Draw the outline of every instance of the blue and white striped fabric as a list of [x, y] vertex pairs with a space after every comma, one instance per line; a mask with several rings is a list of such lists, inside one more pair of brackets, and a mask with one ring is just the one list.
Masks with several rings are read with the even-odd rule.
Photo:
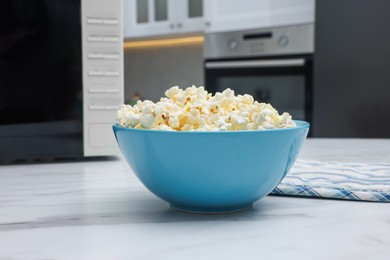
[[328, 198], [365, 201], [390, 202], [390, 164], [380, 163], [374, 163], [370, 164], [364, 163], [321, 162], [317, 161], [297, 160], [292, 168], [282, 181], [271, 193], [273, 195], [283, 195]]

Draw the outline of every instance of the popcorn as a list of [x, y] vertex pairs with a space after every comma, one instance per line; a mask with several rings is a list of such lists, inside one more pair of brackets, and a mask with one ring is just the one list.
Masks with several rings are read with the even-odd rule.
[[159, 102], [155, 103], [149, 100], [139, 101], [133, 106], [123, 104], [117, 112], [117, 119], [119, 124], [125, 127], [140, 129], [151, 129], [171, 131], [225, 131], [248, 130], [260, 130], [297, 127], [290, 114], [286, 113], [279, 115], [278, 111], [269, 104], [256, 102], [251, 95], [235, 95], [234, 91], [228, 88], [222, 92], [217, 92], [214, 96], [206, 91], [203, 87], [189, 87], [184, 90], [175, 85], [165, 92], [165, 97], [161, 98]]

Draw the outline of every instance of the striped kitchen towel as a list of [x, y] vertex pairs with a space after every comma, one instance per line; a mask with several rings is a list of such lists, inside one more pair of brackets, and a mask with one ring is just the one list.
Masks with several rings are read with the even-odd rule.
[[366, 201], [386, 202], [390, 202], [390, 164], [380, 163], [354, 163], [332, 162], [325, 162], [302, 160], [298, 159], [290, 171], [281, 182], [271, 193], [273, 195], [283, 195], [312, 197], [329, 198]]

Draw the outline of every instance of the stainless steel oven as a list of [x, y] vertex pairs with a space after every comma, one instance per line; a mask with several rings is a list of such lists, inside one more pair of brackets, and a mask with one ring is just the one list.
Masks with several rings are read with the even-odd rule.
[[5, 0], [0, 2], [0, 162], [8, 162], [30, 160], [72, 159], [93, 156], [104, 156], [116, 154], [117, 148], [111, 129], [112, 124], [115, 120], [116, 110], [123, 101], [123, 71], [122, 0]]
[[298, 25], [257, 30], [217, 33], [206, 35], [205, 46], [205, 87], [212, 92], [222, 91], [227, 88], [231, 88], [238, 94], [252, 94], [256, 101], [270, 103], [280, 112], [288, 112], [296, 119], [311, 121], [312, 117], [312, 111], [313, 47], [313, 24]]

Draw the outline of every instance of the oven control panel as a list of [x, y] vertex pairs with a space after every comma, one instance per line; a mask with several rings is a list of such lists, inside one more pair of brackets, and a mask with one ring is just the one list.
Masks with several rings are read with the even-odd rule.
[[123, 40], [122, 17], [122, 0], [82, 0], [82, 18], [83, 76], [83, 119], [84, 123], [83, 127], [84, 137], [84, 156], [89, 156], [112, 155], [117, 154], [118, 150], [112, 130], [112, 125], [115, 121], [117, 109], [123, 103], [124, 87], [123, 64]]
[[256, 30], [237, 31], [214, 33], [206, 34], [205, 40], [204, 55], [206, 59], [212, 59], [236, 57], [266, 56], [275, 55], [309, 54], [314, 52], [314, 24], [310, 23], [311, 24], [304, 24]]

